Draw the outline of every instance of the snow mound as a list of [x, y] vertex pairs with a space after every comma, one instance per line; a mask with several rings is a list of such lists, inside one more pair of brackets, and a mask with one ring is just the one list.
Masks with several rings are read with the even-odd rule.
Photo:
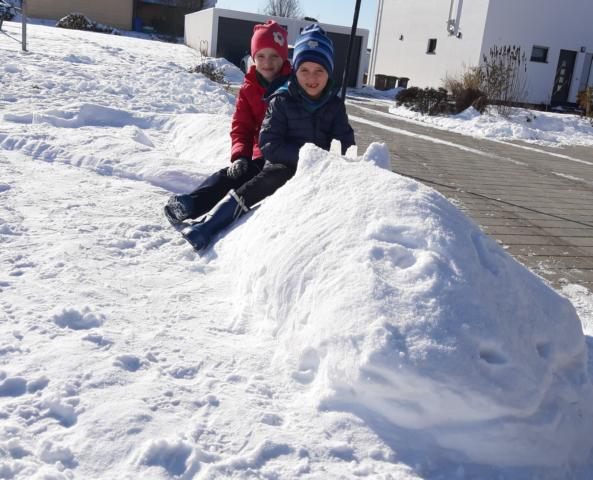
[[379, 160], [352, 162], [309, 145], [302, 147], [297, 175], [217, 245], [222, 261], [233, 265], [238, 284], [235, 329], [243, 331], [254, 318], [256, 327], [280, 340], [274, 361], [291, 369], [293, 380], [307, 388], [320, 408], [351, 411], [367, 421], [381, 435], [401, 429], [418, 433], [404, 438], [416, 438], [417, 448], [441, 447], [475, 463], [508, 466], [554, 466], [583, 461], [593, 445], [593, 390], [586, 373], [587, 355], [581, 324], [572, 305], [517, 262], [439, 193], [421, 184], [378, 167], [386, 162], [379, 146], [371, 146], [365, 157]]

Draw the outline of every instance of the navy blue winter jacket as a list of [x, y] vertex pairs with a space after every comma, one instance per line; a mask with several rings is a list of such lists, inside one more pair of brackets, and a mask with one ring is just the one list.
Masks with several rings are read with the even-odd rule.
[[260, 132], [259, 145], [265, 159], [273, 163], [281, 163], [296, 169], [299, 150], [305, 143], [312, 143], [329, 151], [332, 139], [338, 139], [341, 143], [343, 155], [347, 148], [355, 144], [353, 128], [349, 125], [344, 103], [333, 91], [316, 105], [312, 108], [311, 101], [307, 102], [299, 89], [295, 79], [291, 79], [286, 86], [281, 88], [271, 95], [268, 108]]

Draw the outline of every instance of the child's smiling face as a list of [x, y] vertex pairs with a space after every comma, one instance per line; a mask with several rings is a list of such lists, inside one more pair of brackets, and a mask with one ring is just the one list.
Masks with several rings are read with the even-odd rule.
[[304, 90], [307, 95], [313, 99], [318, 99], [329, 81], [329, 75], [325, 68], [319, 64], [314, 62], [303, 62], [298, 68], [296, 72], [296, 76], [299, 86]]
[[279, 74], [282, 68], [284, 62], [282, 58], [274, 48], [263, 48], [256, 52], [254, 59], [255, 66], [257, 71], [269, 82], [275, 79]]

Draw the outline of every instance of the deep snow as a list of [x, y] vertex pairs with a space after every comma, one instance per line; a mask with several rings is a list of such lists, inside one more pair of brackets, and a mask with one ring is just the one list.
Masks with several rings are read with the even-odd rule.
[[[380, 479], [487, 478], [590, 478], [593, 471], [593, 395], [587, 349], [592, 350], [593, 310], [590, 292], [568, 285], [563, 292], [575, 307], [515, 261], [436, 191], [390, 172], [387, 149], [376, 143], [362, 157], [344, 158], [306, 146], [295, 178], [221, 237], [203, 256], [197, 256], [165, 219], [160, 211], [170, 191], [186, 191], [210, 173], [226, 164], [230, 150], [228, 131], [235, 100], [223, 88], [187, 71], [199, 57], [185, 46], [31, 25], [30, 54], [20, 54], [18, 44], [0, 35], [0, 253], [0, 478], [20, 479], [115, 478], [373, 478]], [[19, 25], [8, 21], [4, 27], [16, 36]]]

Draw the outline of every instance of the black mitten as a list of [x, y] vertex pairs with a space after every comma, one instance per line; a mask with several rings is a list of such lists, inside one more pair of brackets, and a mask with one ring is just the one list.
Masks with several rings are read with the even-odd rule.
[[231, 165], [227, 170], [227, 175], [231, 178], [235, 180], [239, 179], [247, 173], [249, 169], [249, 159], [241, 157], [233, 161]]

